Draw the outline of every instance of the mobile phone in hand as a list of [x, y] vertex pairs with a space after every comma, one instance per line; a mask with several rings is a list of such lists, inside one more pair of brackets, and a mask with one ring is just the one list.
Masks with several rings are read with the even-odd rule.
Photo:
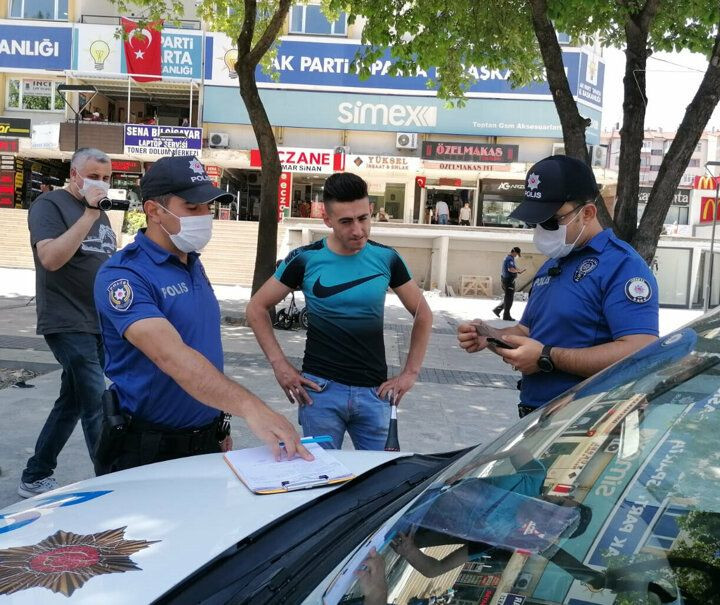
[[514, 349], [518, 347], [508, 343], [497, 338], [491, 337], [487, 337], [487, 342], [493, 345], [497, 348], [508, 349]]

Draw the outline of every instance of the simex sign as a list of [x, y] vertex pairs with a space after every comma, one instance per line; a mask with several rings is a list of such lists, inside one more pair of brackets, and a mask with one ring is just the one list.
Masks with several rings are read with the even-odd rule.
[[342, 124], [367, 125], [377, 125], [397, 127], [437, 127], [437, 107], [422, 105], [395, 104], [389, 105], [382, 103], [365, 103], [361, 101], [353, 102], [343, 102], [338, 105], [338, 116], [337, 121]]

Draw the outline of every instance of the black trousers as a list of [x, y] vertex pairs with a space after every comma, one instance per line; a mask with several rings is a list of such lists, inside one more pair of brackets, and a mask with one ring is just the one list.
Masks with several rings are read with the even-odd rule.
[[504, 292], [504, 299], [502, 303], [495, 308], [499, 312], [504, 310], [503, 319], [507, 320], [511, 320], [510, 311], [514, 301], [515, 289], [515, 279], [509, 279], [501, 278], [501, 286]]

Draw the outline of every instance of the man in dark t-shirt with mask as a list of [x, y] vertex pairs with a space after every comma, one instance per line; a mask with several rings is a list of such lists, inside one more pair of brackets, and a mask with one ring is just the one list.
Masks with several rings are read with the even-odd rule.
[[60, 393], [39, 435], [34, 452], [22, 474], [18, 489], [19, 496], [29, 497], [54, 489], [57, 483], [52, 476], [57, 464], [57, 458], [80, 418], [88, 450], [92, 459], [100, 429], [101, 415], [101, 397], [105, 386], [103, 373], [102, 350], [93, 296], [93, 284], [98, 268], [116, 251], [116, 238], [105, 212], [98, 208], [98, 202], [107, 196], [112, 168], [110, 158], [101, 150], [84, 148], [75, 152], [71, 161], [69, 184], [64, 188], [44, 193], [35, 200], [28, 214], [28, 221], [36, 274], [37, 333], [43, 335], [51, 351], [63, 369]]

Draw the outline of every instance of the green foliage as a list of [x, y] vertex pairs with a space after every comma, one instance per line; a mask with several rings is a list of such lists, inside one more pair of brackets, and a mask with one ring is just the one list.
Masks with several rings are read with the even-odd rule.
[[127, 211], [125, 214], [122, 229], [123, 233], [133, 234], [137, 233], [138, 230], [147, 226], [145, 213], [141, 211]]
[[[475, 79], [466, 69], [472, 65], [496, 69], [511, 69], [510, 82], [516, 86], [543, 79], [543, 66], [532, 23], [528, 0], [496, 0], [492, 2], [473, 0], [414, 0], [325, 0], [324, 5], [331, 11], [348, 10], [351, 23], [363, 15], [368, 20], [363, 31], [363, 41], [371, 47], [357, 61], [363, 75], [367, 75], [373, 62], [379, 58], [386, 47], [390, 47], [397, 62], [390, 73], [412, 73], [418, 67], [426, 71], [433, 67], [440, 69], [437, 79], [439, 97], [453, 99], [460, 98]], [[547, 0], [548, 16], [553, 22], [557, 31], [569, 34], [579, 43], [593, 43], [595, 36], [602, 45], [624, 48], [626, 44], [626, 27], [646, 4], [647, 0]], [[650, 52], [687, 49], [709, 55], [712, 49], [715, 29], [720, 18], [720, 4], [713, 0], [675, 0], [659, 3], [659, 10], [650, 27]]]

